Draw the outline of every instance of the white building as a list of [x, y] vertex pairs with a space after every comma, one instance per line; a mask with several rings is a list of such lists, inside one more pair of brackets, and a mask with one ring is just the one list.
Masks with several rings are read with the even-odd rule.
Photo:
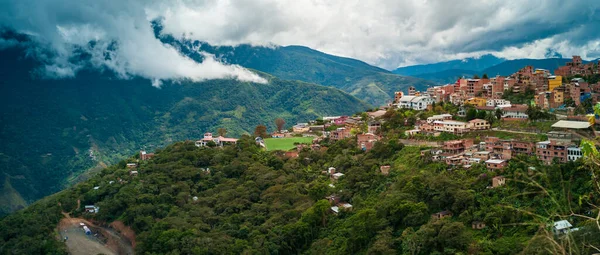
[[582, 157], [583, 155], [583, 151], [582, 153], [581, 148], [574, 146], [572, 146], [567, 148], [567, 160], [570, 161], [575, 161]]
[[430, 117], [427, 118], [427, 123], [431, 124], [432, 123], [436, 121], [452, 120], [452, 117], [454, 117], [450, 114], [442, 114], [438, 115], [434, 115]]
[[469, 129], [468, 124], [469, 123], [457, 121], [435, 121], [433, 122], [434, 130], [437, 131], [442, 132], [457, 133], [461, 133], [468, 132]]
[[405, 96], [399, 99], [398, 107], [401, 108], [407, 108], [417, 110], [423, 110], [427, 109], [427, 107], [435, 102], [435, 99], [429, 96]]
[[553, 231], [555, 235], [558, 235], [565, 234], [571, 231], [572, 224], [566, 220], [562, 220], [560, 221], [554, 222], [553, 227]]
[[503, 107], [501, 108], [503, 113], [502, 118], [519, 119], [528, 119], [527, 110], [528, 107], [525, 105], [513, 105], [509, 107]]
[[499, 106], [499, 107], [502, 106], [507, 107], [511, 105], [511, 102], [507, 100], [503, 99], [488, 99], [486, 102], [486, 106], [494, 107]]
[[226, 138], [222, 136], [214, 137], [213, 137], [212, 133], [205, 133], [203, 138], [202, 139], [195, 142], [196, 147], [202, 147], [207, 146], [210, 141], [214, 142], [217, 146], [221, 147], [226, 144], [236, 144], [238, 140], [239, 139], [231, 138]]

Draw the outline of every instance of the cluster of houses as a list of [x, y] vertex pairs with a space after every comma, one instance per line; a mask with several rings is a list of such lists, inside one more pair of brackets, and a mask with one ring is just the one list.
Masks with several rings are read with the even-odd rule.
[[405, 131], [405, 135], [410, 137], [419, 134], [425, 134], [437, 136], [443, 132], [455, 134], [464, 134], [473, 131], [490, 129], [491, 125], [488, 121], [480, 119], [474, 119], [470, 121], [466, 122], [459, 121], [453, 120], [453, 116], [449, 114], [442, 114], [438, 115], [435, 115], [424, 120], [418, 120], [415, 126], [415, 129], [411, 130]]
[[441, 161], [450, 166], [461, 166], [465, 168], [469, 168], [474, 164], [484, 164], [490, 170], [501, 170], [506, 167], [510, 159], [519, 154], [534, 156], [546, 164], [550, 164], [555, 161], [562, 163], [579, 160], [583, 155], [581, 148], [574, 143], [569, 133], [555, 131], [548, 133], [549, 140], [535, 143], [510, 139], [502, 139], [495, 137], [487, 137], [477, 145], [472, 139], [466, 139], [446, 141], [439, 147], [428, 150], [421, 151], [421, 156], [426, 157], [430, 157], [434, 161]]
[[[307, 135], [314, 134], [315, 130], [322, 133], [321, 138], [327, 138], [333, 142], [356, 136], [357, 138], [357, 147], [365, 151], [369, 151], [377, 141], [381, 140], [381, 136], [376, 135], [381, 127], [381, 122], [374, 120], [374, 119], [383, 115], [387, 111], [383, 110], [373, 112], [369, 112], [370, 121], [365, 122], [359, 117], [341, 116], [327, 117], [323, 117], [323, 123], [320, 125], [316, 125], [314, 120], [309, 123], [299, 123], [293, 127], [293, 133]], [[360, 133], [365, 124], [367, 127], [367, 133]], [[275, 133], [271, 135], [274, 137], [279, 138], [280, 133]], [[327, 131], [332, 126], [336, 127], [335, 130]], [[358, 134], [354, 134], [353, 132], [359, 132]], [[313, 140], [313, 147], [315, 143]]]
[[[507, 108], [511, 106], [510, 102], [502, 99], [505, 92], [520, 93], [535, 91], [535, 104], [545, 109], [562, 107], [569, 98], [577, 106], [587, 99], [591, 99], [593, 105], [600, 100], [600, 83], [590, 84], [581, 78], [574, 78], [567, 82], [563, 81], [563, 77], [578, 75], [587, 75], [598, 74], [600, 69], [598, 63], [583, 64], [580, 56], [573, 56], [572, 61], [554, 71], [554, 76], [546, 69], [535, 69], [530, 65], [507, 77], [499, 76], [490, 78], [486, 77], [474, 79], [459, 79], [453, 84], [431, 87], [424, 92], [417, 91], [414, 87], [409, 87], [407, 96], [402, 92], [396, 92], [394, 104], [400, 108], [408, 108], [416, 110], [426, 110], [434, 103], [445, 102], [451, 102], [456, 105], [472, 105], [477, 107], [500, 108], [504, 111], [510, 111], [517, 113], [524, 113], [523, 106], [518, 106], [513, 109]], [[506, 112], [502, 118], [527, 118], [522, 114], [517, 117], [505, 116], [511, 113]]]

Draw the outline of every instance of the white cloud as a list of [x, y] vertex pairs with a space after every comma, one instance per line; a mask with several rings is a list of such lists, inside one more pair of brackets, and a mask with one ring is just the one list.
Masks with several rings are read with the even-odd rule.
[[112, 39], [119, 42], [118, 58], [111, 60], [111, 67], [124, 74], [139, 74], [158, 79], [166, 77], [220, 77], [228, 75], [251, 80], [257, 77], [239, 67], [222, 65], [210, 59], [200, 67], [177, 55], [174, 50], [161, 44], [153, 38], [148, 20], [164, 16], [164, 32], [175, 36], [205, 41], [215, 45], [234, 45], [245, 43], [256, 45], [303, 45], [336, 55], [352, 57], [386, 68], [412, 64], [433, 62], [492, 53], [506, 58], [543, 57], [550, 48], [566, 56], [575, 53], [589, 58], [600, 57], [597, 48], [593, 48], [600, 40], [600, 35], [596, 33], [600, 23], [600, 2], [580, 0], [565, 1], [559, 0], [535, 1], [505, 0], [459, 0], [455, 1], [437, 0], [253, 0], [175, 0], [171, 1], [147, 0], [118, 1], [66, 0], [15, 0], [0, 10], [0, 21], [13, 25], [22, 30], [31, 31], [49, 39], [57, 49], [66, 42], [81, 44], [84, 39], [105, 38], [107, 46]]
[[[109, 68], [124, 78], [135, 76], [142, 76], [153, 80], [152, 85], [157, 86], [162, 84], [161, 80], [172, 79], [190, 79], [196, 81], [209, 79], [232, 78], [244, 81], [264, 83], [265, 79], [239, 66], [222, 64], [209, 55], [201, 64], [181, 55], [178, 51], [156, 39], [144, 9], [145, 5], [154, 2], [134, 1], [126, 3], [119, 1], [103, 1], [81, 0], [76, 1], [56, 0], [41, 1], [19, 0], [0, 10], [0, 21], [20, 31], [26, 31], [39, 41], [50, 46], [55, 51], [55, 55], [45, 69], [47, 75], [60, 78], [73, 76], [85, 64], [90, 64], [99, 68]], [[78, 50], [83, 50], [91, 55], [88, 61], [73, 64], [72, 58], [78, 58]]]

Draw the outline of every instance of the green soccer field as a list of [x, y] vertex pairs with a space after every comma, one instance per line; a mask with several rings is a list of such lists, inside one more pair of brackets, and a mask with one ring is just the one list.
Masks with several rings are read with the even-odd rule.
[[268, 151], [281, 150], [286, 151], [295, 148], [295, 147], [294, 143], [298, 143], [311, 144], [313, 139], [315, 138], [311, 137], [293, 137], [291, 138], [269, 138], [265, 139], [266, 147]]

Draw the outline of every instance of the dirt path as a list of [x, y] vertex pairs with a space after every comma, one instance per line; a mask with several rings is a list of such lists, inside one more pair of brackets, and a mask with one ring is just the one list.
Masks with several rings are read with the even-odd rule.
[[[75, 255], [102, 254], [110, 255], [125, 254], [134, 254], [134, 249], [131, 243], [136, 241], [130, 241], [112, 229], [99, 226], [82, 218], [72, 218], [67, 212], [61, 212], [65, 217], [59, 223], [57, 228], [60, 234], [60, 240], [66, 240], [65, 242], [70, 254]], [[89, 227], [92, 233], [91, 235], [86, 235], [81, 224], [82, 223]], [[132, 232], [131, 234], [135, 239], [135, 236]]]
[[75, 255], [101, 254], [112, 255], [119, 254], [107, 246], [104, 245], [97, 232], [92, 230], [93, 234], [91, 235], [86, 235], [79, 223], [82, 222], [92, 229], [95, 229], [88, 222], [82, 219], [74, 218], [64, 218], [59, 224], [58, 229], [62, 240], [67, 239], [65, 243], [66, 244], [70, 254]]

